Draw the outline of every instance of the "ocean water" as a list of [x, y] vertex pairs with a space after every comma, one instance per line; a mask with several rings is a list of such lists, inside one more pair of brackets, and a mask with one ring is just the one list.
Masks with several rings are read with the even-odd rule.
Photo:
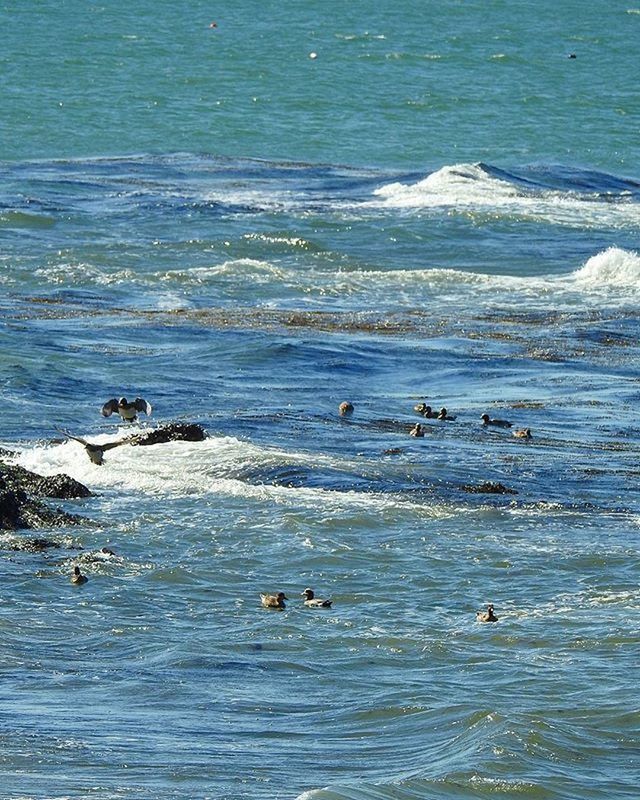
[[[640, 103], [636, 83], [640, 10], [631, 3], [473, 2], [234, 3], [232, 8], [142, 0], [137, 3], [3, 3], [0, 9], [0, 317], [1, 445], [14, 451], [13, 462], [45, 475], [65, 472], [91, 487], [93, 497], [59, 504], [85, 517], [81, 526], [37, 531], [61, 546], [35, 555], [15, 548], [32, 532], [0, 531], [0, 797], [4, 800], [472, 800], [636, 800], [640, 783], [638, 673], [640, 650], [639, 342], [640, 328]], [[99, 443], [175, 419], [201, 423], [210, 435], [204, 442], [114, 448], [99, 467], [61, 429]], [[99, 415], [105, 399], [124, 395], [150, 400], [154, 412], [130, 427]], [[425, 438], [409, 437], [421, 400], [456, 417], [448, 422], [423, 419]], [[334, 602], [330, 610], [305, 609], [300, 594], [307, 585]], [[284, 612], [260, 608], [260, 593], [281, 591], [289, 598]], [[499, 622], [479, 625], [474, 614], [492, 602]], [[513, 429], [481, 427], [484, 413], [513, 422]], [[514, 493], [486, 494], [469, 490], [499, 482]], [[68, 582], [74, 564], [90, 578], [81, 588]], [[351, 418], [337, 414], [343, 399], [356, 407]], [[530, 427], [530, 441], [511, 434]]]

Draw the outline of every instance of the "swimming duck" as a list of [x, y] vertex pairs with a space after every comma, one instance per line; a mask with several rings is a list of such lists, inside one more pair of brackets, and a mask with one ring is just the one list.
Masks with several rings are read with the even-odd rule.
[[284, 593], [285, 592], [280, 592], [276, 595], [260, 594], [262, 606], [266, 608], [283, 609], [286, 607], [284, 601], [288, 599]]
[[332, 604], [332, 599], [325, 599], [315, 598], [314, 591], [310, 588], [306, 588], [302, 594], [306, 598], [304, 601], [304, 605], [309, 607], [318, 608], [330, 608]]
[[347, 416], [353, 413], [354, 407], [352, 403], [348, 401], [343, 401], [339, 406], [339, 414], [342, 416]]
[[430, 419], [437, 418], [438, 416], [437, 412], [433, 411], [431, 407], [432, 406], [427, 405], [425, 408], [423, 412], [423, 416]]
[[101, 410], [102, 415], [106, 417], [111, 416], [112, 413], [117, 412], [123, 420], [132, 423], [136, 421], [138, 412], [143, 412], [149, 416], [152, 411], [152, 407], [147, 401], [142, 398], [137, 398], [131, 402], [127, 401], [127, 397], [120, 397], [119, 399], [113, 398], [105, 402]]
[[512, 427], [512, 423], [508, 421], [504, 420], [495, 419], [491, 419], [488, 414], [484, 413], [481, 417], [482, 422], [483, 426], [490, 426], [508, 428]]
[[448, 415], [446, 407], [442, 407], [440, 411], [437, 415], [437, 419], [442, 421], [446, 420], [448, 421], [452, 421], [456, 419], [456, 415]]
[[430, 407], [428, 406], [423, 402], [415, 405], [413, 410], [419, 414], [424, 415], [426, 410], [429, 409], [430, 411]]
[[74, 567], [74, 572], [70, 580], [72, 584], [77, 585], [81, 585], [87, 582], [88, 578], [80, 572], [80, 568], [77, 566]]
[[494, 614], [494, 609], [493, 604], [488, 604], [486, 611], [478, 611], [476, 614], [476, 618], [478, 622], [495, 622], [499, 619]]
[[424, 429], [420, 423], [416, 423], [416, 425], [410, 430], [409, 435], [415, 437], [424, 437]]
[[532, 437], [531, 430], [528, 428], [520, 430], [514, 431], [512, 435], [517, 438], [524, 439], [531, 439]]

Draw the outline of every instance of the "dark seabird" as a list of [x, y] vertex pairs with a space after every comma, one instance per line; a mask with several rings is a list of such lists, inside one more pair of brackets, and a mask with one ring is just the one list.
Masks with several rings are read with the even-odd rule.
[[84, 575], [82, 575], [78, 566], [74, 566], [74, 572], [70, 580], [72, 584], [81, 585], [87, 582], [88, 578]]
[[123, 420], [132, 423], [136, 421], [138, 412], [143, 412], [149, 416], [152, 411], [152, 407], [147, 401], [142, 398], [137, 398], [130, 403], [125, 396], [118, 399], [114, 398], [107, 401], [103, 406], [101, 412], [103, 416], [107, 417], [116, 412], [121, 416]]
[[83, 445], [91, 461], [97, 465], [103, 465], [104, 452], [124, 444], [129, 443], [127, 439], [114, 442], [106, 442], [102, 444], [97, 444], [91, 443], [80, 437], [73, 435], [67, 431], [60, 429], [58, 430], [70, 439], [77, 441]]
[[424, 437], [424, 429], [420, 423], [416, 423], [416, 425], [410, 430], [409, 435], [413, 437], [417, 437], [420, 438]]
[[314, 592], [311, 588], [306, 588], [302, 594], [305, 598], [304, 603], [305, 606], [316, 608], [330, 608], [332, 604], [332, 599], [323, 599], [315, 597]]
[[488, 414], [484, 413], [481, 417], [482, 422], [483, 426], [490, 426], [508, 428], [512, 427], [512, 423], [508, 421], [504, 420], [496, 419], [491, 419]]
[[476, 614], [476, 618], [478, 622], [495, 622], [499, 619], [494, 614], [494, 609], [493, 604], [488, 604], [486, 612], [482, 611], [478, 611]]

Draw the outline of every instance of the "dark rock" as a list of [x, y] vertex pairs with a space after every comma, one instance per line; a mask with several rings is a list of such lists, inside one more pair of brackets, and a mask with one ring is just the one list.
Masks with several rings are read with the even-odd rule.
[[92, 492], [85, 486], [71, 477], [65, 474], [57, 474], [49, 477], [42, 477], [40, 481], [36, 481], [35, 493], [39, 493], [39, 496], [63, 499], [68, 499], [83, 498], [92, 496]]
[[465, 485], [461, 487], [463, 491], [471, 493], [498, 494], [510, 494], [514, 495], [519, 493], [516, 490], [509, 488], [498, 482], [486, 482], [476, 485]]
[[38, 475], [18, 466], [0, 463], [0, 529], [14, 530], [20, 528], [30, 528], [53, 527], [82, 523], [82, 518], [59, 509], [53, 509], [41, 502], [39, 498], [46, 497], [66, 499], [91, 496], [89, 489], [66, 475], [57, 475], [49, 477]]
[[20, 528], [27, 528], [54, 527], [82, 523], [81, 518], [58, 509], [53, 509], [36, 499], [30, 496], [22, 489], [10, 488], [0, 476], [0, 529], [14, 530]]
[[129, 440], [130, 444], [136, 446], [151, 445], [165, 443], [172, 441], [202, 441], [207, 438], [207, 434], [203, 427], [195, 423], [188, 423], [172, 422], [145, 433], [137, 435]]
[[26, 539], [14, 542], [10, 545], [8, 549], [12, 550], [37, 553], [52, 548], [60, 548], [60, 543], [53, 540], [42, 538], [28, 538]]
[[65, 499], [81, 498], [91, 496], [91, 491], [85, 486], [74, 479], [64, 474], [59, 474], [47, 477], [35, 474], [19, 466], [0, 464], [0, 477], [9, 489], [22, 489], [32, 496]]

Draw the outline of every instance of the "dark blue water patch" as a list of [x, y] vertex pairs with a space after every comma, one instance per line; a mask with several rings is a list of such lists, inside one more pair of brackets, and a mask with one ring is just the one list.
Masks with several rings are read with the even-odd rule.
[[237, 160], [183, 154], [165, 157], [144, 156], [137, 159], [101, 159], [77, 161], [33, 162], [14, 165], [4, 165], [1, 173], [7, 186], [18, 181], [23, 196], [27, 189], [38, 200], [66, 199], [67, 204], [72, 201], [92, 201], [101, 195], [116, 198], [121, 195], [125, 203], [134, 196], [155, 195], [159, 203], [164, 194], [189, 187], [191, 192], [202, 192], [214, 188], [232, 190], [242, 187], [254, 189], [277, 189], [314, 202], [339, 198], [364, 199], [385, 173], [373, 170], [368, 171], [344, 166], [265, 162], [257, 160]]
[[492, 176], [523, 187], [547, 190], [582, 192], [601, 195], [604, 199], [608, 196], [618, 197], [628, 195], [635, 200], [640, 198], [640, 180], [634, 178], [618, 176], [585, 168], [556, 164], [543, 164], [503, 169], [492, 165], [480, 164], [483, 170]]
[[[335, 165], [320, 165], [219, 158], [185, 154], [170, 156], [142, 156], [136, 159], [101, 159], [77, 161], [33, 162], [2, 166], [1, 171], [7, 193], [16, 188], [19, 194], [0, 196], [1, 207], [21, 208], [25, 202], [51, 212], [64, 213], [101, 200], [114, 212], [120, 206], [127, 209], [133, 201], [142, 209], [172, 208], [211, 213], [225, 207], [228, 213], [256, 213], [264, 208], [262, 204], [228, 203], [219, 197], [216, 203], [201, 202], [197, 196], [214, 189], [223, 195], [240, 189], [261, 190], [266, 195], [283, 193], [300, 209], [323, 211], [333, 204], [347, 201], [355, 203], [370, 199], [376, 187], [394, 181], [414, 183], [424, 178], [424, 173], [413, 172], [395, 173], [375, 169], [365, 170]], [[551, 190], [595, 193], [604, 196], [640, 198], [640, 181], [591, 170], [558, 165], [534, 165], [507, 169], [486, 163], [478, 164], [486, 174], [528, 190]]]

